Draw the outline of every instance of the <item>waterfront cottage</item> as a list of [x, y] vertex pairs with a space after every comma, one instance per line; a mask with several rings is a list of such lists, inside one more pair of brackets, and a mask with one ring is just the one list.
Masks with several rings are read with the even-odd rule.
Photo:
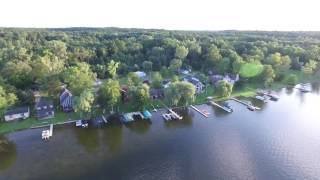
[[73, 97], [71, 93], [68, 89], [64, 88], [63, 89], [60, 94], [60, 104], [62, 108], [62, 109], [64, 112], [68, 112], [73, 111]]
[[26, 119], [30, 117], [30, 112], [29, 107], [18, 107], [20, 108], [15, 108], [7, 110], [4, 115], [4, 118], [6, 122], [20, 119]]
[[184, 80], [185, 81], [190, 83], [194, 85], [196, 89], [196, 93], [199, 94], [203, 92], [205, 88], [204, 84], [198, 79], [196, 77], [190, 76], [189, 77], [185, 77]]
[[53, 102], [50, 100], [44, 99], [46, 98], [41, 97], [38, 101], [37, 103], [36, 101], [35, 109], [36, 111], [36, 115], [38, 119], [44, 119], [53, 118], [54, 116], [54, 111]]

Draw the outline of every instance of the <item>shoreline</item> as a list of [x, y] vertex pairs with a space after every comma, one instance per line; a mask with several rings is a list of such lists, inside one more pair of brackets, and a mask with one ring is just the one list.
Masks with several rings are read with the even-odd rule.
[[[64, 124], [67, 122], [73, 122], [80, 118], [78, 114], [73, 112], [74, 113], [66, 113], [58, 111], [53, 119], [49, 119], [43, 122], [32, 117], [26, 120], [17, 121], [11, 122], [5, 122], [0, 124], [0, 135], [4, 135], [8, 133], [19, 131], [27, 129], [33, 129], [37, 127], [45, 127], [51, 124], [56, 125]], [[236, 90], [228, 97], [219, 97], [212, 92], [208, 93], [205, 92], [195, 97], [195, 101], [191, 104], [195, 106], [205, 104], [207, 103], [207, 97], [211, 96], [216, 101], [225, 101], [235, 97], [253, 97], [256, 93], [257, 89], [266, 89], [270, 90], [275, 91], [279, 90], [283, 88], [289, 87], [288, 85], [282, 82], [275, 82], [271, 87], [267, 88], [263, 88], [263, 86], [258, 84], [246, 84], [240, 89]], [[147, 109], [151, 110], [154, 107], [160, 109], [166, 108], [164, 102], [160, 100], [157, 100], [147, 105]], [[119, 108], [119, 112], [125, 113], [133, 111], [132, 106], [129, 104], [125, 104], [130, 108], [123, 106]], [[309, 83], [320, 82], [319, 79], [315, 78], [309, 79], [300, 79], [298, 84], [303, 83]], [[170, 106], [169, 107], [173, 108], [177, 108], [180, 106], [174, 107]], [[99, 113], [96, 115], [102, 115]]]

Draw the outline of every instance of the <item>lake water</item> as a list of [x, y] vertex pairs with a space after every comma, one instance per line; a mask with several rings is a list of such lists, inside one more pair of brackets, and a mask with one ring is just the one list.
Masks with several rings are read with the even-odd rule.
[[232, 101], [229, 102], [234, 108], [234, 112], [229, 114], [207, 105], [197, 106], [201, 109], [205, 109], [211, 113], [209, 118], [205, 118], [194, 110], [190, 109], [182, 112], [185, 118], [181, 121], [165, 123], [160, 116], [160, 112], [153, 114], [152, 123], [136, 122], [130, 126], [114, 125], [99, 129], [77, 129], [73, 125], [55, 126], [53, 137], [47, 143], [41, 140], [41, 129], [26, 130], [5, 135], [1, 137], [12, 142], [4, 147], [8, 152], [0, 154], [0, 179], [8, 180], [13, 179], [108, 179], [116, 180], [139, 179], [151, 180], [156, 179], [258, 179], [320, 179], [320, 97], [319, 84], [314, 84], [312, 93], [302, 93], [296, 90], [279, 90], [280, 100], [276, 102], [271, 101], [266, 104], [256, 103], [263, 109], [253, 112], [247, 110], [245, 106]]

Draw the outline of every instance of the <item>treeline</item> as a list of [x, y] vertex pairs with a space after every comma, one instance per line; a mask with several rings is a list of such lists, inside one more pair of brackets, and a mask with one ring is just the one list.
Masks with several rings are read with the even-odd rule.
[[267, 85], [275, 79], [280, 79], [288, 69], [301, 70], [307, 73], [313, 73], [319, 69], [320, 53], [320, 33], [316, 32], [252, 32], [230, 31], [208, 32], [176, 31], [106, 28], [72, 28], [68, 29], [0, 29], [0, 110], [17, 102], [22, 104], [29, 103], [31, 97], [30, 93], [32, 89], [38, 89], [46, 91], [50, 95], [56, 95], [61, 84], [66, 83], [73, 91], [74, 95], [79, 95], [87, 88], [92, 85], [92, 81], [97, 77], [104, 79], [113, 77], [107, 65], [110, 61], [119, 62], [116, 73], [120, 76], [126, 75], [130, 72], [141, 70], [146, 71], [159, 71], [165, 77], [182, 68], [196, 70], [205, 74], [209, 71], [220, 74], [229, 73], [239, 73], [242, 78], [248, 79], [260, 77], [261, 81]]

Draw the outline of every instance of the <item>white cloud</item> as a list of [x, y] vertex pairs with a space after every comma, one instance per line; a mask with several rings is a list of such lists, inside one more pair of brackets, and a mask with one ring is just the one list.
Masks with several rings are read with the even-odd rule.
[[320, 30], [320, 21], [318, 21], [320, 13], [317, 9], [320, 4], [317, 0], [221, 0], [118, 0], [1, 0], [0, 13], [0, 27], [80, 27], [108, 27], [112, 26], [121, 27], [152, 28], [199, 30], [219, 30], [228, 29], [251, 30]]

